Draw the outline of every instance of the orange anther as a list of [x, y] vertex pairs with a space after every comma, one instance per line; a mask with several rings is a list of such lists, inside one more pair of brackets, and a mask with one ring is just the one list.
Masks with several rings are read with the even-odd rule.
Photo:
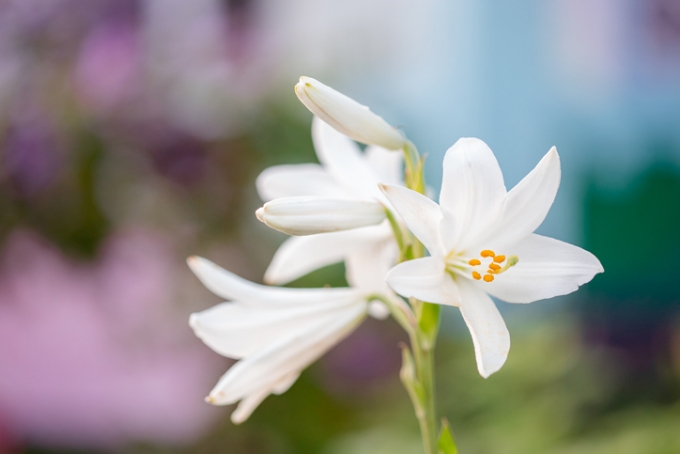
[[481, 257], [493, 257], [495, 256], [495, 252], [491, 250], [484, 250], [480, 252]]
[[481, 275], [477, 271], [473, 271], [472, 273], [472, 277], [476, 280], [480, 280], [481, 279]]
[[502, 263], [505, 259], [505, 255], [497, 255], [499, 256], [495, 256], [494, 261], [498, 263]]
[[481, 264], [481, 261], [477, 259], [472, 259], [468, 261], [469, 265], [476, 266]]
[[495, 263], [490, 263], [489, 266], [489, 268], [495, 271], [497, 271], [501, 269], [501, 268], [502, 267]]
[[485, 276], [484, 274], [483, 280], [486, 282], [492, 282], [494, 280], [494, 276], [490, 274], [486, 274]]

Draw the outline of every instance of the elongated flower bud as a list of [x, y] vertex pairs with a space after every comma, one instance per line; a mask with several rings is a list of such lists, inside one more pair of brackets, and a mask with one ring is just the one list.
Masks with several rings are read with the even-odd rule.
[[315, 115], [343, 134], [361, 143], [375, 145], [392, 150], [400, 149], [405, 145], [406, 140], [399, 131], [390, 125], [382, 118], [374, 113], [367, 107], [361, 104], [312, 78], [302, 76], [295, 88], [296, 94], [303, 104]]
[[267, 203], [256, 211], [256, 215], [260, 221], [275, 229], [288, 234], [299, 236], [338, 231], [379, 224], [385, 219], [385, 209], [379, 202], [344, 199], [332, 199], [317, 197], [289, 197], [275, 199]]

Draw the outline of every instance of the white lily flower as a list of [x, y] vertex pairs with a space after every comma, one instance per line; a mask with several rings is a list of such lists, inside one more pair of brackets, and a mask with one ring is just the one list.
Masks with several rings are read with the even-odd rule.
[[560, 182], [560, 164], [558, 154], [554, 146], [532, 171], [510, 191], [506, 192], [501, 171], [494, 155], [487, 145], [479, 139], [463, 138], [449, 149], [444, 158], [442, 187], [438, 204], [414, 191], [396, 186], [384, 186], [383, 191], [415, 236], [426, 246], [432, 256], [401, 263], [389, 271], [387, 282], [397, 293], [432, 303], [458, 306], [472, 335], [479, 372], [484, 378], [499, 370], [506, 360], [510, 345], [509, 333], [499, 312], [489, 294], [511, 303], [525, 303], [570, 293], [604, 270], [594, 255], [578, 247], [532, 233], [542, 223], [554, 200]]
[[190, 324], [197, 336], [218, 354], [238, 360], [222, 377], [205, 400], [215, 405], [228, 405], [241, 401], [231, 417], [235, 424], [243, 423], [269, 394], [282, 394], [296, 381], [301, 371], [349, 334], [367, 315], [366, 293], [355, 289], [346, 288], [293, 289], [258, 285], [243, 279], [202, 258], [190, 257], [187, 264], [206, 287], [217, 295], [231, 301], [191, 315]]
[[307, 235], [332, 232], [352, 229], [379, 224], [386, 218], [385, 207], [377, 201], [328, 198], [304, 196], [286, 197], [274, 199], [256, 211], [257, 218], [270, 227], [290, 235]]
[[398, 130], [390, 125], [381, 117], [372, 112], [368, 107], [360, 104], [352, 99], [312, 78], [302, 76], [295, 88], [295, 92], [302, 103], [315, 115], [343, 134], [359, 142], [383, 147], [390, 150], [398, 150], [405, 146], [407, 142]]
[[[312, 126], [312, 137], [320, 164], [281, 165], [265, 169], [257, 179], [257, 188], [262, 199], [266, 201], [286, 197], [311, 196], [359, 201], [374, 200], [388, 210], [392, 207], [379, 189], [378, 183], [402, 185], [402, 154], [391, 152], [378, 146], [369, 146], [363, 154], [356, 143], [315, 116]], [[396, 263], [399, 252], [394, 240], [392, 231], [387, 220], [377, 225], [343, 231], [288, 238], [278, 250], [265, 274], [265, 283], [282, 284], [298, 278], [318, 268], [345, 260], [348, 281], [352, 287], [383, 293], [390, 292], [384, 280], [388, 270]]]

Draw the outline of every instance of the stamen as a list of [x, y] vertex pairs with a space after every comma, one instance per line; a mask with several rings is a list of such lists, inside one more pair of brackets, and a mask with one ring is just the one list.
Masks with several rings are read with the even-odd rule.
[[476, 280], [480, 280], [481, 278], [481, 276], [479, 272], [475, 271], [472, 272], [472, 277]]
[[493, 257], [495, 256], [495, 252], [491, 250], [483, 250], [482, 252], [481, 250], [480, 256], [485, 258], [488, 257]]
[[505, 260], [505, 255], [498, 255], [494, 257], [494, 262], [501, 263]]
[[495, 271], [497, 271], [501, 269], [501, 266], [495, 263], [490, 263], [489, 266], [489, 268]]
[[481, 264], [481, 261], [477, 259], [472, 259], [467, 263], [472, 266], [476, 266]]
[[483, 278], [484, 281], [488, 283], [488, 282], [492, 282], [494, 280], [494, 276], [490, 274], [485, 274]]

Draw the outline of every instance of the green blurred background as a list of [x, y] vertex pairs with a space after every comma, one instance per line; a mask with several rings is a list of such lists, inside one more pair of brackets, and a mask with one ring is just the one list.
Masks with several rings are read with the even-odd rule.
[[[461, 453], [679, 453], [680, 447], [680, 281], [675, 265], [680, 256], [680, 3], [674, 0], [558, 0], [544, 1], [442, 0], [0, 0], [0, 453], [64, 453], [109, 452], [156, 453], [367, 454], [420, 452], [419, 431], [407, 396], [398, 380], [401, 334], [395, 322], [370, 320], [302, 375], [289, 392], [268, 398], [242, 427], [229, 423], [230, 408], [213, 408], [202, 400], [230, 364], [195, 339], [187, 324], [189, 314], [220, 302], [197, 282], [183, 262], [188, 255], [199, 254], [257, 283], [283, 236], [264, 227], [253, 215], [260, 204], [253, 181], [266, 166], [317, 161], [310, 139], [311, 117], [291, 89], [301, 74], [315, 77], [368, 105], [404, 131], [427, 155], [427, 180], [437, 188], [443, 152], [461, 136], [480, 136], [496, 153], [511, 187], [555, 144], [563, 160], [562, 186], [549, 217], [539, 231], [583, 246], [600, 257], [606, 272], [572, 296], [519, 307], [499, 303], [512, 335], [513, 348], [503, 369], [485, 381], [477, 374], [471, 341], [457, 310], [445, 310], [437, 359], [438, 404], [441, 415], [449, 419]], [[292, 285], [344, 285], [342, 263], [314, 272]]]

